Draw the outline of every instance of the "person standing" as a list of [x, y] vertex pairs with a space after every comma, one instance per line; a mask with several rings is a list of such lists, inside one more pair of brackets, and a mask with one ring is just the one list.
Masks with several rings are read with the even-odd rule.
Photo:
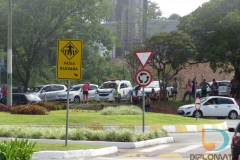
[[3, 85], [2, 92], [2, 97], [7, 96], [7, 88], [4, 86]]
[[197, 98], [195, 96], [196, 92], [196, 88], [197, 84], [196, 78], [195, 77], [192, 81], [193, 84], [192, 89], [192, 93], [191, 94], [193, 99]]
[[150, 106], [151, 100], [148, 94], [146, 97], [145, 95], [145, 112], [150, 112]]
[[179, 83], [176, 78], [174, 78], [174, 82], [172, 84], [172, 88], [173, 86], [172, 91], [172, 96], [173, 100], [176, 100], [176, 97], [178, 93], [178, 89]]
[[189, 101], [191, 101], [191, 97], [193, 82], [192, 84], [191, 79], [188, 79], [188, 81], [186, 85], [186, 92], [184, 94], [183, 100], [181, 101], [185, 101], [186, 96], [189, 95]]
[[21, 82], [20, 82], [18, 87], [17, 88], [17, 92], [19, 93], [23, 93], [24, 89], [24, 87], [23, 87]]
[[231, 87], [231, 91], [230, 94], [232, 98], [236, 98], [237, 92], [238, 94], [238, 88], [239, 82], [236, 78], [236, 76], [233, 76], [233, 78], [230, 82]]
[[83, 97], [83, 103], [89, 104], [88, 103], [88, 91], [90, 84], [90, 82], [89, 81], [85, 81], [85, 83], [86, 84], [82, 85]]
[[213, 82], [211, 86], [210, 85], [212, 92], [213, 96], [218, 96], [218, 84], [215, 80], [214, 78], [213, 81]]
[[207, 88], [210, 87], [210, 84], [206, 82], [206, 79], [203, 79], [203, 83], [202, 81], [200, 85], [202, 94], [201, 98], [202, 97], [206, 97], [207, 95]]
[[132, 102], [135, 104], [139, 104], [140, 102], [141, 91], [137, 89], [135, 89], [132, 96]]
[[119, 92], [117, 90], [117, 89], [116, 87], [113, 93], [113, 96], [116, 104], [117, 102], [118, 104], [118, 100]]

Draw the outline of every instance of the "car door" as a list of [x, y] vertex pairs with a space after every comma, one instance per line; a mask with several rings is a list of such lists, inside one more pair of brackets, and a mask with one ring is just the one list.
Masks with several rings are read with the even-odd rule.
[[47, 100], [48, 102], [51, 98], [51, 96], [52, 86], [50, 85], [48, 86], [46, 86], [42, 89], [40, 94], [39, 95], [39, 99], [40, 97], [43, 101]]
[[49, 95], [49, 100], [51, 101], [55, 101], [58, 94], [64, 91], [65, 91], [63, 86], [61, 85], [53, 85], [52, 88], [52, 90], [50, 94]]
[[95, 100], [95, 92], [97, 89], [98, 88], [94, 85], [90, 85], [88, 89], [88, 97], [89, 101], [91, 101]]
[[126, 87], [127, 87], [125, 83], [123, 81], [120, 85], [119, 93], [121, 94], [121, 99], [126, 99]]
[[231, 111], [235, 104], [234, 103], [231, 99], [225, 98], [218, 98], [218, 112], [217, 110], [218, 116], [228, 116], [229, 112]]
[[218, 82], [219, 90], [219, 95], [227, 95], [227, 88], [229, 84], [229, 82]]
[[214, 101], [217, 103], [216, 100], [217, 102], [216, 98], [210, 98], [212, 99], [208, 99], [208, 101], [203, 103], [200, 109], [202, 110], [203, 114], [203, 116], [215, 116], [219, 115], [217, 113], [218, 108], [218, 104], [215, 104], [214, 105]]

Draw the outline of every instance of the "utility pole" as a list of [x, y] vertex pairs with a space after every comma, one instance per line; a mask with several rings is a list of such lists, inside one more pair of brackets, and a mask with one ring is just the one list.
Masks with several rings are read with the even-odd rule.
[[12, 106], [12, 0], [8, 0], [8, 39], [7, 56], [7, 91], [8, 89], [7, 96], [7, 104], [8, 106]]

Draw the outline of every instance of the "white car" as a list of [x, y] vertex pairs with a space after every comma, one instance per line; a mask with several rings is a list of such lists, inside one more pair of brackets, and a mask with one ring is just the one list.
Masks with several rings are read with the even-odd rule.
[[234, 98], [218, 96], [212, 96], [208, 97], [205, 97], [201, 98], [201, 105], [200, 110], [196, 111], [195, 104], [184, 105], [184, 106], [179, 107], [178, 112], [177, 110], [178, 115], [186, 116], [199, 117], [212, 117], [223, 118], [227, 117], [230, 119], [234, 119], [238, 118], [239, 114], [239, 107], [237, 103]]
[[127, 80], [115, 79], [110, 79], [102, 84], [96, 92], [95, 96], [95, 100], [98, 101], [114, 101], [114, 98], [112, 93], [116, 90], [115, 89], [116, 87], [121, 97], [121, 100], [131, 100], [131, 97], [133, 92], [131, 82]]
[[[82, 85], [84, 84], [80, 84], [76, 85], [72, 86], [72, 87], [69, 91], [69, 102], [79, 103], [81, 102], [83, 98], [82, 91]], [[88, 100], [90, 101], [94, 101], [95, 99], [95, 91], [97, 90], [98, 86], [99, 85], [94, 84], [90, 84], [88, 92]], [[67, 91], [64, 92], [60, 93], [59, 93], [56, 98], [56, 101], [63, 102], [67, 102]]]
[[[147, 94], [150, 95], [152, 91], [152, 88], [154, 88], [155, 92], [158, 93], [159, 93], [160, 90], [159, 81], [152, 81], [148, 86], [144, 87], [144, 92], [146, 96]], [[167, 98], [171, 97], [172, 95], [172, 86], [167, 86]], [[141, 90], [142, 93], [143, 91], [142, 87], [138, 86], [134, 87], [137, 88]], [[160, 81], [160, 85], [162, 82], [163, 81]]]

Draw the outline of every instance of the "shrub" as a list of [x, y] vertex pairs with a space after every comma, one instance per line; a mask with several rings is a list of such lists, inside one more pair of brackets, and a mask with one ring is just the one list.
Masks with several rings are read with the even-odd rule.
[[11, 141], [4, 141], [0, 143], [0, 159], [3, 160], [30, 160], [34, 152], [34, 150], [33, 149], [36, 143], [32, 143], [27, 140], [23, 140], [25, 139], [18, 141], [16, 138], [15, 140], [11, 139]]
[[10, 106], [5, 106], [7, 105], [0, 104], [0, 111], [3, 112], [9, 112], [10, 110]]
[[142, 110], [138, 107], [133, 105], [129, 106], [125, 106], [111, 107], [107, 107], [103, 109], [100, 113], [103, 115], [138, 115], [142, 114]]
[[48, 114], [47, 111], [48, 113], [47, 109], [41, 106], [35, 105], [37, 104], [30, 104], [32, 105], [27, 105], [19, 106], [11, 107], [10, 109], [10, 113], [13, 114], [22, 114], [37, 115], [44, 115]]
[[[140, 132], [135, 130], [125, 129], [119, 130], [115, 129], [103, 130], [94, 130], [86, 128], [69, 128], [68, 137], [69, 140], [80, 140], [99, 141], [124, 142], [135, 142], [144, 140], [148, 140], [154, 138], [159, 138], [168, 136], [166, 131], [162, 129], [150, 131], [148, 132]], [[66, 132], [64, 127], [28, 127], [24, 126], [14, 127], [2, 126], [0, 129], [0, 136], [5, 137], [13, 137], [15, 138], [20, 137], [24, 138], [41, 139], [60, 139], [64, 140]]]
[[66, 109], [66, 104], [61, 103], [57, 102], [38, 102], [37, 105], [47, 108], [47, 110], [59, 110]]

